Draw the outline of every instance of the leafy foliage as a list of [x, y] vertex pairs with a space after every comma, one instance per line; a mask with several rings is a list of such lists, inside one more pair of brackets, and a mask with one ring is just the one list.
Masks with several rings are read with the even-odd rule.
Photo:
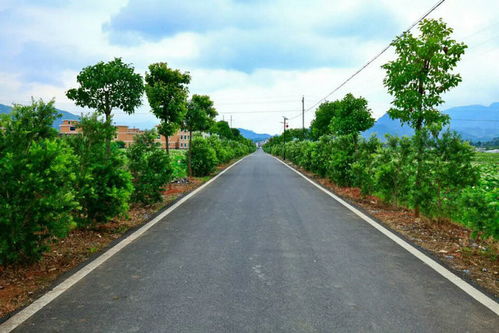
[[206, 176], [213, 172], [215, 168], [218, 163], [216, 152], [211, 146], [205, 138], [199, 137], [195, 137], [192, 141], [191, 148], [190, 146], [191, 151], [192, 175], [199, 177]]
[[16, 105], [9, 117], [4, 117], [0, 123], [0, 177], [2, 181], [0, 185], [0, 265], [25, 259], [31, 260], [37, 259], [46, 247], [46, 239], [53, 236], [63, 237], [73, 225], [71, 211], [77, 207], [72, 186], [75, 176], [72, 170], [75, 160], [70, 148], [56, 137], [57, 133], [51, 126], [58, 113], [51, 102], [46, 104], [40, 100], [29, 106]]
[[98, 119], [96, 114], [88, 117], [83, 117], [78, 125], [82, 130], [81, 134], [71, 136], [67, 138], [77, 157], [76, 180], [73, 184], [77, 193], [77, 198], [81, 208], [75, 217], [80, 226], [107, 222], [112, 218], [126, 213], [128, 209], [128, 203], [133, 190], [132, 177], [126, 166], [127, 160], [125, 155], [114, 142], [107, 152], [107, 142], [115, 137], [116, 129], [107, 121], [103, 122]]
[[341, 101], [333, 101], [331, 102], [325, 102], [320, 105], [316, 111], [314, 119], [311, 124], [311, 132], [314, 139], [317, 139], [324, 135], [330, 134], [330, 127], [331, 119], [336, 115], [338, 111], [341, 107]]
[[227, 121], [219, 121], [214, 124], [213, 125], [210, 130], [210, 133], [215, 134], [222, 138], [229, 139], [233, 139], [233, 133]]
[[[166, 63], [155, 63], [148, 66], [150, 71], [146, 73], [145, 78], [146, 84], [145, 89], [148, 100], [154, 114], [161, 122], [159, 128], [159, 132], [167, 138], [175, 133], [180, 127], [184, 118], [187, 108], [188, 85], [191, 79], [189, 72], [183, 73], [178, 70], [170, 69]], [[167, 151], [170, 150], [167, 143]]]
[[450, 72], [455, 68], [466, 48], [463, 43], [459, 43], [449, 37], [453, 31], [442, 20], [426, 19], [419, 24], [420, 36], [415, 37], [410, 32], [406, 32], [392, 42], [398, 58], [382, 66], [387, 72], [384, 83], [388, 90], [394, 97], [393, 103], [394, 107], [387, 112], [392, 119], [400, 119], [402, 123], [408, 123], [414, 129], [417, 149], [415, 158], [417, 164], [415, 180], [415, 187], [419, 189], [415, 193], [415, 215], [419, 216], [420, 207], [425, 199], [423, 186], [425, 173], [424, 166], [424, 154], [425, 134], [420, 132], [425, 128], [432, 130], [435, 135], [439, 132], [444, 124], [448, 122], [448, 116], [438, 111], [436, 107], [444, 102], [441, 95], [459, 84], [461, 80], [461, 75]]
[[329, 123], [329, 129], [331, 133], [338, 136], [347, 135], [352, 135], [357, 136], [359, 132], [365, 131], [374, 125], [374, 119], [372, 116], [370, 111], [367, 106], [367, 100], [361, 97], [356, 99], [352, 94], [349, 93], [340, 101]]
[[183, 128], [189, 131], [189, 141], [188, 164], [188, 171], [189, 175], [192, 175], [191, 158], [191, 152], [192, 136], [194, 131], [207, 131], [214, 123], [214, 119], [217, 113], [209, 96], [203, 95], [198, 95], [194, 94], [188, 104], [187, 111], [184, 119]]
[[131, 198], [133, 202], [137, 202], [149, 204], [161, 201], [162, 197], [161, 193], [164, 186], [171, 180], [172, 172], [172, 168], [170, 164], [169, 155], [161, 147], [160, 143], [155, 141], [158, 135], [153, 129], [152, 131], [146, 131], [142, 134], [134, 137], [134, 142], [127, 150], [127, 154], [129, 162], [129, 169], [133, 177], [134, 191]]
[[108, 63], [100, 62], [95, 65], [86, 67], [80, 72], [76, 79], [81, 87], [68, 90], [66, 94], [69, 99], [74, 100], [77, 105], [94, 109], [100, 114], [106, 115], [106, 121], [110, 121], [112, 109], [117, 108], [131, 115], [137, 107], [141, 105], [141, 97], [144, 91], [144, 87], [143, 80], [140, 74], [135, 73], [133, 66], [126, 64], [120, 58], [116, 58]]

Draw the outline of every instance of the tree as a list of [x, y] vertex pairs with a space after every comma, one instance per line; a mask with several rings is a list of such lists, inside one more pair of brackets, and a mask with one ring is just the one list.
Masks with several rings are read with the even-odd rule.
[[436, 107], [444, 102], [441, 95], [445, 92], [458, 85], [461, 80], [461, 75], [450, 72], [456, 67], [467, 46], [450, 38], [453, 31], [442, 20], [426, 19], [419, 24], [420, 36], [414, 36], [409, 32], [404, 33], [392, 42], [398, 58], [382, 66], [387, 72], [384, 83], [390, 94], [394, 96], [393, 107], [387, 112], [392, 119], [399, 119], [403, 123], [408, 123], [415, 131], [417, 146], [416, 160], [417, 164], [415, 184], [416, 197], [415, 202], [415, 215], [419, 217], [420, 205], [422, 198], [419, 191], [421, 187], [423, 146], [422, 129], [429, 128], [439, 131], [448, 120], [448, 116], [439, 112]]
[[205, 131], [211, 128], [214, 123], [214, 119], [217, 114], [217, 112], [213, 105], [213, 101], [207, 95], [198, 95], [194, 94], [188, 104], [187, 111], [183, 123], [183, 128], [189, 131], [189, 140], [188, 163], [188, 168], [189, 176], [192, 176], [191, 155], [192, 136], [194, 131]]
[[172, 172], [169, 156], [161, 147], [160, 143], [156, 141], [157, 133], [155, 130], [147, 130], [142, 134], [134, 136], [134, 142], [127, 150], [127, 155], [129, 162], [129, 168], [133, 177], [134, 189], [132, 196], [132, 201], [147, 204], [161, 201], [162, 197], [161, 193], [165, 185], [171, 180]]
[[240, 129], [235, 128], [231, 128], [233, 140], [237, 140], [238, 141], [242, 139], [243, 138], [239, 130]]
[[325, 102], [321, 104], [318, 108], [315, 113], [315, 118], [311, 124], [311, 132], [314, 139], [318, 139], [322, 136], [330, 133], [330, 127], [329, 127], [331, 120], [335, 115], [337, 111], [340, 107], [340, 101], [334, 101], [332, 102]]
[[52, 102], [46, 103], [34, 100], [30, 106], [15, 105], [11, 113], [0, 119], [0, 201], [0, 265], [25, 259], [37, 259], [46, 248], [47, 240], [54, 236], [62, 237], [73, 227], [72, 210], [78, 207], [73, 186], [75, 158], [70, 148], [57, 137], [57, 131], [51, 127], [53, 122], [59, 115]]
[[229, 140], [233, 138], [233, 133], [227, 121], [219, 121], [214, 124], [210, 130], [211, 134], [217, 134], [221, 137], [223, 138], [230, 139]]
[[77, 81], [81, 87], [68, 90], [66, 94], [68, 98], [75, 101], [76, 105], [94, 109], [100, 114], [104, 114], [107, 122], [111, 122], [111, 114], [113, 109], [117, 108], [128, 114], [134, 113], [134, 110], [141, 105], [141, 99], [144, 89], [143, 79], [140, 74], [135, 73], [132, 65], [123, 63], [120, 57], [106, 63], [100, 62], [95, 65], [86, 67], [78, 74]]
[[188, 72], [183, 73], [178, 70], [170, 69], [165, 62], [151, 64], [149, 67], [149, 72], [146, 73], [145, 78], [146, 83], [145, 90], [150, 105], [155, 116], [160, 119], [161, 123], [159, 127], [159, 133], [165, 136], [167, 152], [169, 153], [169, 142], [168, 137], [174, 134], [180, 127], [187, 109], [188, 84], [190, 83], [191, 78]]
[[355, 141], [357, 141], [359, 133], [368, 129], [373, 126], [375, 121], [371, 114], [371, 113], [367, 106], [367, 100], [361, 97], [356, 98], [351, 94], [349, 93], [341, 100], [338, 107], [334, 108], [336, 110], [332, 113], [332, 117], [329, 124], [329, 129], [331, 133], [338, 136], [347, 135], [352, 135]]
[[66, 137], [67, 141], [73, 149], [78, 159], [76, 170], [76, 179], [72, 184], [76, 190], [79, 204], [81, 208], [76, 217], [78, 224], [83, 226], [106, 222], [119, 215], [125, 214], [129, 208], [128, 203], [133, 190], [132, 177], [126, 166], [127, 159], [124, 152], [114, 142], [110, 147], [106, 145], [116, 134], [116, 128], [107, 121], [101, 121], [96, 114], [87, 117], [83, 117], [77, 126], [83, 130], [79, 134]]

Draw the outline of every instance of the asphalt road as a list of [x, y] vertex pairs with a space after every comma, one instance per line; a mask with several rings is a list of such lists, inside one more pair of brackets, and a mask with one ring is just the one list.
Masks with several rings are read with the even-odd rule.
[[499, 326], [498, 317], [423, 263], [324, 193], [271, 157], [258, 151], [244, 160], [174, 211], [163, 220], [30, 318], [15, 331], [22, 332], [364, 332], [498, 332]]

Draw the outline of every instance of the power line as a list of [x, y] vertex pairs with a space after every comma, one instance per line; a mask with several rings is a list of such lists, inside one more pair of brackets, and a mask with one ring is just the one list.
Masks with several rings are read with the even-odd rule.
[[[393, 42], [391, 42], [370, 60], [358, 70], [349, 77], [324, 97], [318, 101], [308, 108], [305, 112], [307, 112], [311, 110], [324, 101], [333, 94], [340, 89], [352, 79], [377, 59], [388, 50], [391, 46]], [[439, 0], [434, 6], [421, 17], [416, 21], [412, 24], [401, 34], [396, 37], [403, 35], [411, 30], [420, 22], [441, 5], [446, 0]], [[301, 115], [299, 114], [291, 118], [290, 119], [293, 119], [297, 118]]]

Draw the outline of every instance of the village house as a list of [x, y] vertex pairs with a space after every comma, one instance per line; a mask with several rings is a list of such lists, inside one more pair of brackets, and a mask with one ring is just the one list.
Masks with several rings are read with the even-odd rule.
[[[116, 125], [117, 133], [114, 141], [120, 141], [124, 143], [125, 147], [129, 147], [133, 142], [135, 135], [141, 134], [145, 131], [135, 128], [131, 128], [127, 126], [123, 125]], [[169, 149], [189, 149], [189, 132], [180, 130], [172, 136], [169, 136]], [[73, 120], [63, 120], [60, 126], [59, 131], [61, 135], [71, 135], [78, 134], [81, 130], [77, 126], [79, 121]], [[166, 141], [165, 136], [159, 135], [157, 141], [160, 142], [163, 149], [166, 149]]]

